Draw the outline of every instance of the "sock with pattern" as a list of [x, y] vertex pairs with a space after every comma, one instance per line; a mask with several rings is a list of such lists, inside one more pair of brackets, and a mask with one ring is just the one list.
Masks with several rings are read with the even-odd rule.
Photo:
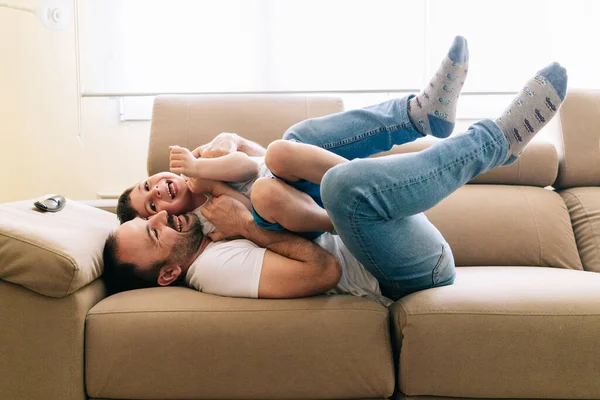
[[522, 90], [495, 122], [503, 132], [509, 143], [509, 153], [517, 158], [531, 140], [554, 116], [566, 96], [567, 84], [567, 70], [555, 62], [537, 72], [536, 76], [527, 82]]
[[460, 36], [456, 36], [450, 49], [435, 75], [423, 91], [409, 101], [408, 108], [409, 118], [418, 132], [424, 135], [430, 134], [440, 138], [448, 137], [453, 132], [456, 113], [457, 100], [467, 75], [469, 54], [466, 39]]

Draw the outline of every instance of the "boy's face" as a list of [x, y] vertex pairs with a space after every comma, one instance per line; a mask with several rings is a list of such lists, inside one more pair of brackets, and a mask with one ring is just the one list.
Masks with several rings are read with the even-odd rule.
[[141, 217], [147, 218], [163, 210], [175, 215], [190, 211], [191, 197], [193, 194], [189, 191], [185, 180], [178, 175], [168, 172], [163, 172], [154, 175], [142, 181], [135, 186], [130, 194], [131, 205]]

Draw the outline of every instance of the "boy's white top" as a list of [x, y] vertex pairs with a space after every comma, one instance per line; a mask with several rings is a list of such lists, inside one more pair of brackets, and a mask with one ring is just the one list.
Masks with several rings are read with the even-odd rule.
[[214, 232], [216, 229], [214, 225], [205, 217], [200, 213], [202, 209], [213, 196], [211, 194], [207, 193], [203, 193], [206, 198], [206, 202], [200, 206], [193, 210], [193, 214], [195, 214], [199, 219], [202, 224], [203, 229], [202, 230], [203, 235], [207, 235], [210, 233]]
[[[200, 291], [211, 294], [233, 297], [257, 298], [260, 278], [264, 256], [266, 249], [259, 247], [252, 242], [244, 239], [214, 242], [209, 244], [203, 252], [193, 263], [186, 274], [186, 284]], [[361, 297], [366, 297], [374, 300], [385, 306], [390, 306], [394, 302], [381, 294], [378, 282], [349, 251], [338, 236], [325, 233], [314, 241], [337, 258], [342, 268], [342, 277], [337, 286], [326, 293], [330, 295], [335, 294], [350, 294]]]
[[242, 182], [232, 182], [228, 183], [232, 188], [249, 198], [251, 194], [253, 184], [258, 178], [265, 177], [271, 177], [272, 175], [266, 165], [264, 157], [255, 157], [251, 156], [249, 157], [259, 164], [259, 171], [256, 177], [246, 181]]

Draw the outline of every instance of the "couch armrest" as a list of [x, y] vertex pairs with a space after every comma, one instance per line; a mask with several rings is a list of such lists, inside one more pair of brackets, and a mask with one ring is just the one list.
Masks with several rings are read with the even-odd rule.
[[45, 296], [15, 284], [0, 280], [0, 320], [2, 324], [0, 331], [0, 397], [8, 399], [31, 400], [43, 399], [52, 400], [85, 400], [84, 363], [84, 335], [85, 319], [89, 310], [97, 303], [106, 296], [103, 280], [96, 280], [68, 296], [60, 298], [53, 298]]
[[84, 204], [110, 212], [116, 214], [117, 203], [118, 199], [96, 199], [92, 200], [80, 200], [79, 202]]

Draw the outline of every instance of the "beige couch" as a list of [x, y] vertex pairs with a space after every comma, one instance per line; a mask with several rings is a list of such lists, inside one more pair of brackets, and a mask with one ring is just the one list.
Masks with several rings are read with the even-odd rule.
[[[455, 285], [415, 293], [398, 301], [388, 310], [369, 300], [347, 296], [318, 297], [292, 300], [261, 300], [222, 298], [183, 288], [157, 288], [121, 293], [107, 298], [98, 274], [85, 274], [85, 262], [73, 269], [81, 283], [64, 291], [47, 292], [43, 281], [32, 284], [32, 275], [49, 267], [43, 259], [27, 261], [26, 269], [5, 268], [16, 260], [7, 260], [9, 234], [0, 233], [0, 399], [46, 399], [50, 400], [109, 399], [379, 399], [393, 396], [409, 399], [502, 398], [559, 398], [600, 399], [600, 273], [600, 236], [600, 93], [571, 91], [555, 125], [558, 153], [552, 145], [534, 142], [516, 164], [491, 171], [461, 189], [427, 213], [452, 246], [458, 267]], [[343, 110], [340, 100], [297, 97], [161, 97], [155, 102], [148, 165], [149, 174], [167, 169], [169, 143], [194, 148], [221, 131], [237, 132], [264, 145], [277, 138], [295, 121]], [[415, 151], [430, 144], [425, 139], [394, 151]]]

